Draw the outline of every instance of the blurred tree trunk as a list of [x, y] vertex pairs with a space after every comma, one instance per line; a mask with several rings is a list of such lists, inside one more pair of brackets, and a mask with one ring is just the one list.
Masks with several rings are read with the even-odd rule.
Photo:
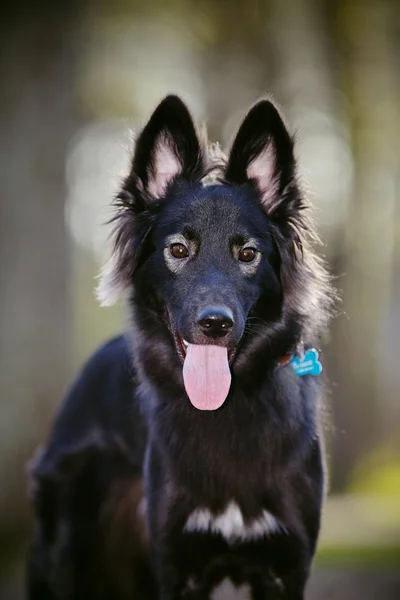
[[385, 366], [390, 360], [386, 337], [393, 272], [393, 248], [395, 205], [395, 186], [398, 164], [398, 107], [396, 103], [396, 69], [393, 24], [395, 20], [395, 4], [388, 0], [381, 2], [348, 0], [334, 5], [337, 31], [344, 43], [342, 47], [342, 64], [343, 88], [349, 101], [355, 163], [353, 192], [346, 226], [345, 263], [343, 283], [344, 310], [347, 317], [337, 322], [337, 338], [340, 342], [335, 351], [340, 358], [340, 385], [333, 403], [337, 434], [334, 440], [333, 486], [340, 489], [344, 486], [357, 462], [385, 437], [384, 422], [388, 409], [387, 386], [382, 378]]
[[69, 324], [67, 285], [68, 273], [68, 248], [64, 223], [65, 177], [65, 160], [68, 143], [77, 126], [73, 79], [76, 53], [78, 16], [75, 2], [62, 3], [50, 0], [39, 3], [22, 2], [8, 7], [0, 22], [0, 113], [1, 149], [0, 174], [1, 188], [0, 213], [0, 388], [3, 416], [0, 425], [0, 539], [9, 534], [17, 544], [17, 531], [25, 531], [27, 514], [25, 464], [37, 443], [45, 437], [51, 415], [62, 394], [68, 370]]

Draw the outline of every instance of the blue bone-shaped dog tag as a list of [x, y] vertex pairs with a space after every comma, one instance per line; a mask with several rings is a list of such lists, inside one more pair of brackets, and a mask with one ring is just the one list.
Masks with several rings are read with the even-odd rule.
[[322, 371], [322, 365], [318, 359], [319, 355], [316, 349], [312, 348], [305, 352], [302, 358], [296, 356], [291, 360], [291, 364], [295, 371], [298, 376], [302, 376], [308, 374], [316, 376], [320, 375]]

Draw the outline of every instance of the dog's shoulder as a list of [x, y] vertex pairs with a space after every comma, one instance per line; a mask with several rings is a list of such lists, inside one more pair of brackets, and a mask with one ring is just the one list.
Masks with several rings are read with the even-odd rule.
[[[118, 388], [119, 391], [128, 392], [132, 391], [132, 384], [134, 375], [131, 356], [127, 337], [123, 335], [119, 335], [106, 342], [97, 349], [87, 361], [76, 378], [67, 396], [72, 399], [74, 397], [78, 398], [82, 393], [87, 397], [95, 396], [98, 398], [113, 388]], [[96, 404], [98, 406], [98, 400]]]
[[112, 339], [96, 350], [80, 371], [66, 395], [55, 417], [50, 439], [37, 453], [30, 466], [31, 474], [36, 478], [44, 479], [57, 477], [61, 473], [75, 469], [75, 465], [95, 453], [107, 453], [114, 451], [121, 452], [140, 464], [145, 435], [145, 431], [135, 398], [135, 377], [127, 339], [122, 335]]
[[60, 421], [67, 421], [76, 426], [80, 416], [93, 419], [98, 422], [108, 421], [111, 426], [110, 417], [127, 404], [132, 402], [134, 391], [134, 372], [127, 340], [125, 336], [120, 335], [105, 343], [96, 350], [80, 371], [67, 393], [56, 420], [55, 428]]

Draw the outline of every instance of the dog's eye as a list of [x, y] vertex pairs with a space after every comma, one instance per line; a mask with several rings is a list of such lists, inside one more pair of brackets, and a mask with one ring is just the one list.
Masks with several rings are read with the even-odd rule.
[[255, 259], [257, 251], [253, 248], [249, 247], [244, 247], [239, 253], [239, 257], [238, 257], [241, 262], [247, 262], [247, 263], [251, 262]]
[[173, 257], [178, 259], [185, 258], [189, 255], [189, 252], [187, 248], [184, 244], [179, 243], [175, 243], [170, 246], [170, 251]]

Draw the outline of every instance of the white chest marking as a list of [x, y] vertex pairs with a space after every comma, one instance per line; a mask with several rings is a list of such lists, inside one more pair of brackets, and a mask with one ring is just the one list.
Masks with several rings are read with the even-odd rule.
[[210, 597], [210, 600], [252, 600], [252, 595], [250, 587], [246, 584], [242, 585], [239, 587], [235, 587], [230, 580], [226, 578], [216, 587], [214, 588]]
[[211, 532], [221, 534], [227, 541], [236, 540], [240, 540], [244, 541], [259, 538], [280, 531], [285, 531], [285, 528], [272, 514], [265, 510], [256, 518], [249, 522], [245, 523], [241, 510], [236, 503], [231, 502], [223, 513], [218, 515], [214, 515], [206, 508], [200, 508], [195, 510], [189, 517], [183, 531], [194, 532]]

